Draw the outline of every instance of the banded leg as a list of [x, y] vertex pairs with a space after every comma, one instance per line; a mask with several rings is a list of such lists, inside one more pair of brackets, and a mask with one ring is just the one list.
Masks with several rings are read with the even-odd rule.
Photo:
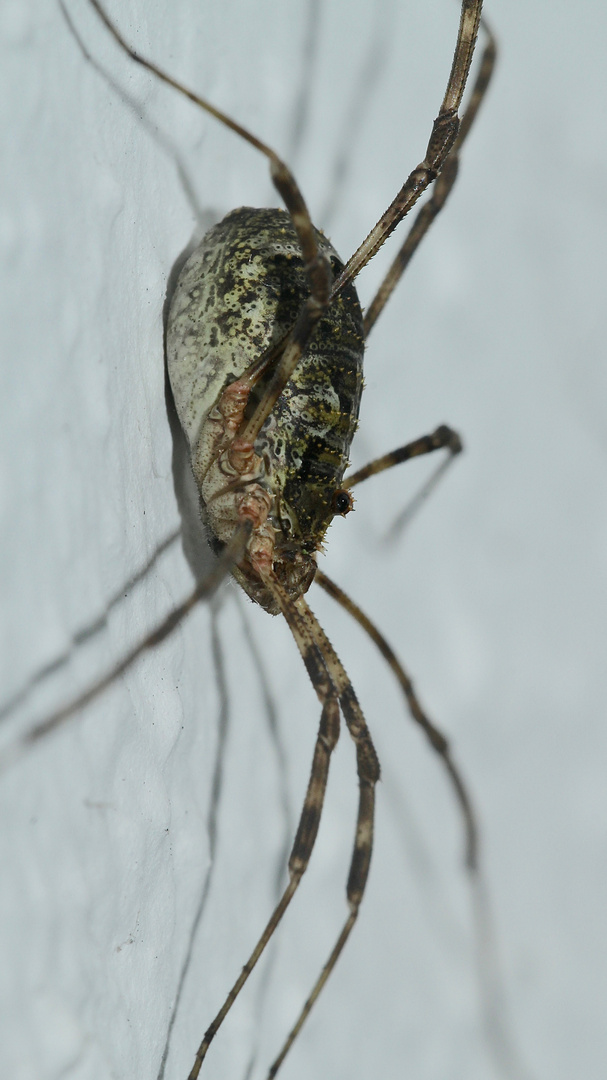
[[380, 775], [379, 763], [365, 719], [346, 671], [317, 620], [302, 596], [282, 609], [305, 661], [305, 642], [299, 638], [299, 626], [293, 618], [292, 608], [301, 614], [339, 696], [339, 702], [350, 734], [355, 744], [359, 785], [359, 803], [354, 844], [347, 885], [347, 898], [350, 912], [333, 949], [280, 1053], [273, 1063], [268, 1075], [268, 1080], [275, 1076], [329, 977], [354, 927], [366, 885], [372, 853], [375, 797], [375, 787]]
[[438, 116], [434, 122], [424, 159], [410, 174], [398, 194], [364, 241], [350, 259], [334, 283], [331, 294], [332, 298], [348, 282], [354, 280], [366, 264], [370, 261], [403, 218], [408, 214], [419, 198], [440, 173], [449, 154], [455, 145], [460, 125], [458, 111], [462, 100], [477, 39], [482, 9], [482, 0], [462, 0], [459, 29], [452, 66], [445, 95]]
[[372, 461], [344, 480], [344, 488], [348, 490], [357, 484], [392, 467], [412, 458], [421, 456], [442, 449], [447, 449], [450, 453], [439, 465], [397, 517], [389, 531], [392, 537], [401, 531], [403, 527], [414, 515], [422, 504], [439, 482], [456, 457], [463, 449], [461, 440], [458, 434], [446, 425], [441, 425], [430, 435], [421, 437]]
[[344, 488], [349, 489], [367, 479], [412, 458], [422, 456], [441, 449], [448, 449], [450, 453], [450, 460], [462, 451], [461, 439], [458, 434], [446, 425], [441, 425], [431, 435], [423, 436], [372, 461], [351, 475], [346, 477], [344, 481]]
[[322, 705], [322, 715], [314, 753], [310, 778], [295, 839], [288, 864], [289, 882], [254, 949], [216, 1016], [205, 1033], [188, 1080], [196, 1080], [207, 1052], [212, 1041], [284, 915], [307, 867], [316, 838], [323, 806], [331, 754], [339, 736], [339, 712], [338, 689], [334, 685], [323, 655], [305, 618], [272, 577], [268, 576], [267, 583], [275, 592], [284, 611], [288, 611], [288, 621], [303, 658], [313, 686]]
[[459, 153], [479, 110], [492, 76], [496, 55], [496, 45], [495, 40], [484, 18], [480, 24], [487, 37], [478, 72], [468, 103], [461, 120], [458, 136], [453, 147], [446, 160], [429, 199], [418, 213], [401, 247], [364, 316], [364, 331], [366, 339], [418, 247], [433, 222], [443, 208], [457, 177], [459, 165]]
[[149, 634], [126, 654], [121, 661], [78, 696], [35, 725], [0, 754], [0, 772], [20, 756], [26, 749], [70, 719], [109, 688], [117, 679], [127, 671], [142, 654], [158, 646], [194, 608], [201, 600], [211, 595], [243, 555], [253, 527], [252, 521], [245, 521], [239, 527], [223, 550], [209, 574], [198, 584], [189, 597], [179, 605]]
[[465, 782], [452, 757], [448, 740], [428, 717], [421, 705], [413, 684], [394, 651], [372, 621], [342, 589], [322, 572], [318, 569], [314, 581], [347, 611], [367, 633], [387, 662], [399, 683], [404, 694], [412, 718], [422, 728], [431, 746], [440, 756], [451, 781], [461, 809], [465, 831], [465, 863], [470, 873], [476, 873], [478, 869], [478, 826], [470, 795]]

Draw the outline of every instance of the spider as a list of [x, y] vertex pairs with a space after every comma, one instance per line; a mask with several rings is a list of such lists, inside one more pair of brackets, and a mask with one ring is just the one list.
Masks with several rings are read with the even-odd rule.
[[[380, 772], [371, 739], [351, 684], [337, 656], [307, 604], [305, 594], [313, 578], [369, 632], [398, 675], [412, 711], [443, 758], [454, 783], [466, 821], [468, 863], [475, 866], [475, 829], [467, 794], [444, 739], [426, 717], [398, 660], [357, 606], [314, 566], [314, 556], [331, 517], [348, 513], [352, 505], [350, 490], [370, 477], [411, 457], [441, 449], [458, 452], [457, 435], [445, 426], [386, 455], [348, 477], [343, 475], [360, 395], [360, 362], [351, 370], [346, 395], [351, 416], [338, 455], [331, 455], [330, 486], [316, 497], [320, 508], [308, 529], [305, 546], [300, 543], [294, 502], [305, 496], [305, 485], [293, 495], [285, 481], [280, 488], [281, 513], [264, 495], [256, 444], [267, 415], [274, 416], [284, 396], [284, 385], [301, 370], [300, 359], [321, 332], [316, 324], [336, 312], [343, 296], [345, 306], [356, 308], [350, 283], [438, 173], [430, 199], [418, 213], [399, 257], [361, 323], [355, 310], [350, 338], [366, 339], [398, 279], [434, 217], [442, 207], [456, 176], [459, 148], [466, 137], [490, 77], [494, 51], [491, 38], [485, 48], [477, 80], [458, 129], [454, 116], [461, 102], [479, 26], [481, 1], [464, 2], [456, 56], [448, 89], [427, 156], [433, 163], [405, 185], [400, 207], [388, 210], [360, 250], [344, 265], [331, 249], [324, 260], [294, 178], [275, 154], [229, 118], [184, 89], [132, 51], [96, 1], [91, 0], [115, 38], [130, 56], [195, 100], [269, 158], [274, 182], [290, 213], [274, 214], [269, 226], [286, 234], [291, 256], [297, 247], [304, 253], [304, 289], [297, 283], [295, 309], [277, 339], [261, 350], [263, 363], [246, 370], [252, 385], [242, 388], [243, 370], [216, 394], [218, 434], [213, 437], [209, 461], [217, 463], [223, 453], [221, 473], [233, 472], [226, 483], [215, 481], [202, 496], [208, 511], [223, 501], [229, 523], [211, 525], [219, 556], [213, 570], [144, 644], [147, 649], [160, 642], [201, 598], [207, 596], [226, 573], [233, 572], [252, 597], [274, 614], [280, 612], [290, 627], [321, 703], [321, 723], [306, 801], [290, 859], [290, 882], [254, 953], [200, 1045], [190, 1077], [197, 1076], [210, 1043], [289, 904], [309, 861], [319, 821], [331, 750], [336, 742], [340, 711], [357, 749], [360, 796], [357, 831], [348, 886], [349, 915], [333, 950], [270, 1074], [274, 1076], [332, 969], [354, 925], [365, 888], [371, 854], [374, 788]], [[123, 662], [66, 708], [49, 717], [29, 733], [28, 742], [36, 741], [96, 697], [143, 651], [139, 645]], [[280, 560], [267, 524], [268, 516], [280, 524]], [[201, 468], [201, 487], [207, 483], [208, 460]], [[271, 475], [273, 443], [266, 451]], [[310, 288], [311, 303], [304, 297]], [[258, 230], [259, 216], [252, 221]]]

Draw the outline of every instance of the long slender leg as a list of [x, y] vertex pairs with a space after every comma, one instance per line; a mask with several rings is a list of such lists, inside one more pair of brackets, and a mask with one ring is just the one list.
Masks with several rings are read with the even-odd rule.
[[[466, 832], [465, 862], [471, 876], [474, 921], [477, 939], [479, 970], [488, 1032], [498, 1060], [510, 1062], [518, 1057], [517, 1049], [507, 1028], [503, 1013], [503, 980], [499, 965], [491, 905], [479, 860], [478, 821], [466, 783], [452, 759], [447, 739], [428, 718], [420, 704], [411, 681], [389, 644], [366, 615], [338, 586], [321, 571], [317, 571], [315, 581], [350, 614], [354, 617], [371, 638], [387, 661], [401, 686], [413, 718], [424, 731], [430, 743], [443, 760], [461, 809]], [[341, 936], [303, 1010], [298, 1022], [290, 1036], [290, 1041], [273, 1067], [280, 1064], [291, 1042], [296, 1036], [343, 946]], [[510, 1073], [517, 1070], [509, 1065]], [[270, 1077], [275, 1076], [275, 1071], [270, 1071]]]
[[[283, 199], [292, 218], [299, 240], [306, 267], [314, 278], [318, 254], [318, 247], [313, 228], [305, 202], [294, 177], [286, 165], [273, 150], [226, 114], [188, 88], [131, 47], [110, 18], [98, 0], [89, 0], [97, 13], [121, 49], [136, 63], [148, 70], [163, 82], [176, 90], [237, 134], [268, 158], [270, 164], [271, 178], [277, 190]], [[311, 288], [314, 293], [315, 282], [311, 281]]]
[[244, 441], [253, 442], [290, 378], [327, 304], [346, 283], [353, 280], [423, 193], [439, 174], [457, 138], [460, 122], [458, 114], [476, 41], [483, 0], [463, 0], [456, 49], [447, 88], [439, 114], [435, 121], [424, 159], [410, 175], [396, 198], [331, 287], [331, 273], [327, 260], [320, 254], [307, 207], [295, 180], [289, 169], [273, 150], [224, 113], [173, 78], [152, 62], [138, 54], [125, 40], [97, 0], [90, 1], [118, 44], [132, 60], [147, 69], [232, 130], [269, 159], [271, 179], [284, 201], [298, 236], [312, 294], [304, 304], [272, 376], [253, 414], [237, 433]]
[[460, 125], [458, 110], [462, 100], [478, 33], [483, 0], [462, 0], [460, 21], [454, 57], [446, 91], [438, 116], [434, 122], [432, 131], [424, 159], [410, 174], [405, 183], [391, 204], [349, 261], [334, 283], [331, 296], [335, 295], [346, 283], [354, 280], [365, 265], [369, 262], [423, 193], [441, 172], [446, 160], [456, 141]]
[[458, 434], [446, 425], [441, 425], [431, 435], [423, 436], [372, 461], [351, 475], [346, 477], [344, 481], [344, 487], [349, 489], [367, 479], [412, 458], [428, 454], [441, 449], [449, 449], [451, 459], [461, 452], [462, 448], [461, 440]]
[[159, 645], [193, 609], [203, 599], [209, 596], [241, 558], [252, 530], [252, 523], [244, 521], [236, 530], [208, 575], [197, 586], [186, 600], [179, 605], [148, 635], [128, 652], [119, 663], [81, 694], [32, 727], [16, 741], [0, 753], [0, 772], [15, 760], [30, 746], [57, 728], [102, 694], [107, 689], [145, 652]]
[[448, 455], [439, 465], [416, 493], [413, 498], [398, 515], [389, 530], [389, 534], [393, 539], [411, 519], [442, 478], [454, 459], [462, 450], [462, 443], [458, 434], [446, 425], [441, 425], [431, 435], [423, 436], [372, 461], [344, 479], [344, 488], [348, 490], [363, 481], [409, 459], [431, 453], [436, 450], [445, 449], [449, 451]]
[[[331, 973], [341, 953], [352, 930], [358, 914], [358, 904], [349, 916], [328, 959], [322, 969], [321, 973], [303, 1007], [297, 1020], [277, 1057], [274, 1061], [268, 1073], [268, 1080], [272, 1080], [276, 1075], [288, 1052], [292, 1046]], [[360, 813], [357, 826], [360, 825]]]
[[143, 57], [130, 46], [97, 0], [89, 0], [122, 50], [135, 62], [149, 71], [232, 130], [269, 159], [271, 178], [289, 213], [298, 238], [310, 287], [310, 296], [303, 305], [270, 381], [255, 411], [239, 432], [239, 438], [253, 442], [295, 368], [329, 300], [332, 274], [328, 260], [319, 250], [314, 230], [305, 201], [294, 177], [286, 165], [271, 148], [220, 110], [175, 79], [151, 61]]
[[[375, 796], [375, 787], [380, 775], [379, 764], [366, 722], [351, 683], [339, 658], [304, 598], [300, 596], [294, 605], [301, 614], [310, 630], [339, 696], [339, 700], [349, 732], [355, 744], [359, 782], [359, 803], [354, 845], [347, 885], [347, 899], [350, 912], [329, 957], [280, 1053], [269, 1071], [268, 1080], [275, 1076], [331, 973], [355, 924], [367, 881], [372, 851]], [[290, 622], [291, 614], [284, 609], [285, 618]]]
[[[253, 442], [292, 374], [326, 305], [346, 283], [352, 280], [375, 253], [433, 180], [438, 177], [432, 196], [419, 213], [401, 249], [388, 272], [364, 319], [364, 334], [366, 338], [427, 230], [444, 205], [457, 176], [460, 149], [476, 116], [491, 77], [495, 59], [495, 41], [485, 23], [485, 29], [489, 39], [484, 51], [478, 75], [468, 104], [460, 123], [457, 112], [465, 86], [477, 36], [482, 0], [463, 0], [458, 40], [447, 91], [428, 146], [425, 159], [411, 175], [397, 197], [333, 284], [330, 297], [325, 297], [323, 280], [318, 279], [316, 292], [311, 278], [312, 295], [304, 306], [288, 339], [286, 347], [256, 411], [238, 433], [241, 438]], [[295, 213], [308, 212], [298, 191], [301, 206], [298, 210], [292, 209], [287, 194], [287, 187], [296, 183], [289, 172], [284, 188], [278, 186], [273, 172], [273, 179], [295, 221]], [[248, 376], [252, 385], [261, 375], [261, 370]], [[266, 357], [262, 369], [268, 365]]]
[[314, 688], [322, 706], [322, 714], [307, 792], [289, 862], [289, 882], [252, 953], [226, 998], [224, 1003], [204, 1035], [188, 1080], [197, 1080], [202, 1063], [211, 1043], [281, 920], [307, 867], [317, 834], [323, 805], [331, 754], [339, 735], [339, 712], [338, 691], [329, 672], [324, 658], [307, 619], [269, 575], [266, 584], [275, 591], [284, 611], [288, 611], [288, 622], [299, 648]]
[[484, 18], [480, 24], [487, 36], [477, 76], [467, 105], [461, 120], [458, 136], [437, 180], [430, 198], [419, 211], [407, 236], [364, 316], [364, 331], [366, 339], [397, 284], [430, 226], [444, 206], [457, 177], [459, 164], [459, 152], [475, 119], [491, 79], [496, 57], [496, 45], [495, 40]]
[[219, 1012], [207, 1030], [197, 1053], [194, 1065], [189, 1076], [189, 1080], [196, 1080], [210, 1044], [249, 976], [279, 923], [294, 894], [307, 867], [318, 830], [328, 775], [330, 756], [339, 736], [339, 706], [336, 698], [328, 698], [323, 707], [320, 726], [314, 753], [310, 779], [295, 839], [288, 864], [289, 882], [263, 933]]
[[421, 705], [412, 682], [395, 653], [384, 637], [368, 617], [346, 593], [319, 569], [314, 580], [353, 617], [366, 632], [384, 657], [395, 675], [403, 691], [411, 716], [425, 733], [431, 745], [443, 760], [447, 772], [452, 782], [462, 813], [466, 835], [465, 858], [467, 868], [472, 872], [476, 872], [478, 865], [478, 826], [469, 792], [458, 768], [452, 758], [448, 740], [428, 717]]

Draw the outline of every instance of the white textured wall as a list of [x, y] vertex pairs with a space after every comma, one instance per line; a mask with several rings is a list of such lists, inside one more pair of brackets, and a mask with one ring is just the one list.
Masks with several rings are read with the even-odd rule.
[[[425, 703], [452, 736], [480, 808], [511, 1026], [525, 1066], [508, 1077], [600, 1080], [605, 1058], [605, 644], [607, 517], [605, 510], [604, 240], [607, 223], [603, 4], [488, 3], [502, 50], [496, 82], [469, 146], [457, 191], [370, 342], [356, 465], [446, 420], [461, 429], [469, 451], [398, 547], [381, 547], [382, 533], [424, 470], [413, 466], [360, 487], [356, 514], [331, 530], [326, 568], [376, 619], [408, 662]], [[85, 59], [56, 2], [5, 0], [0, 9], [2, 141], [10, 168], [2, 170], [1, 459], [2, 701], [20, 694], [45, 665], [68, 653], [68, 661], [29, 691], [1, 726], [7, 739], [84, 686], [189, 590], [192, 576], [178, 542], [110, 609], [106, 626], [71, 653], [72, 636], [102, 617], [115, 597], [179, 524], [163, 388], [162, 311], [168, 273], [195, 229], [241, 204], [273, 201], [264, 160], [125, 61], [83, 0], [65, 0], [91, 58]], [[284, 848], [302, 799], [318, 716], [318, 706], [284, 624], [241, 602], [227, 585], [214, 609], [204, 608], [96, 704], [1, 776], [1, 988], [0, 1075], [8, 1080], [186, 1080], [196, 1045], [269, 913]], [[112, 6], [130, 40], [282, 151], [296, 168], [314, 215], [347, 257], [422, 155], [448, 72], [458, 13], [449, 1], [347, 5], [320, 2], [320, 50], [306, 79], [307, 3], [130, 2]], [[283, 1073], [287, 1077], [479, 1078], [500, 1075], [483, 1038], [473, 967], [469, 903], [460, 866], [460, 827], [441, 770], [406, 719], [389, 676], [361, 634], [322, 595], [312, 600], [354, 679], [385, 766], [370, 887], [353, 940]], [[252, 979], [207, 1059], [213, 1080], [263, 1076], [340, 927], [355, 806], [354, 763], [345, 734], [336, 755], [326, 818], [311, 872], [280, 932], [266, 977]], [[334, 213], [327, 202], [350, 102], [364, 99], [363, 125], [345, 138], [352, 155]], [[242, 620], [244, 610], [277, 708], [278, 736]], [[302, 81], [310, 91], [309, 123], [298, 143], [294, 131]], [[364, 301], [381, 273], [379, 262], [360, 281]], [[362, 75], [377, 46], [380, 52], [368, 84]]]

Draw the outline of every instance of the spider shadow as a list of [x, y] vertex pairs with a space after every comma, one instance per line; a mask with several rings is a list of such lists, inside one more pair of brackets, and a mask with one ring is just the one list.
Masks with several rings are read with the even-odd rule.
[[[181, 528], [174, 530], [158, 543], [145, 563], [117, 588], [101, 612], [74, 633], [67, 648], [37, 669], [10, 697], [0, 704], [0, 722], [8, 719], [30, 696], [35, 690], [67, 667], [77, 650], [107, 629], [110, 614], [137, 586], [143, 583], [165, 553], [182, 534], [184, 529], [184, 516], [181, 512], [184, 498], [191, 501], [191, 495], [185, 493], [186, 485], [182, 461], [183, 449], [176, 449], [173, 459], [173, 474], [180, 477], [174, 481], [182, 522]], [[169, 280], [164, 322], [166, 328], [166, 312], [172, 288], [181, 267], [201, 237], [219, 218], [220, 214], [202, 210], [198, 200], [195, 187], [177, 147], [168, 136], [151, 123], [140, 103], [120, 86], [88, 50], [62, 0], [57, 1], [68, 29], [84, 59], [106, 83], [112, 93], [120, 98], [149, 136], [174, 163], [179, 183], [196, 221], [196, 228], [191, 242], [178, 258]], [[183, 542], [187, 560], [196, 579], [212, 565], [212, 556], [205, 559], [195, 552], [196, 542], [193, 537], [194, 527], [190, 508], [185, 513], [187, 537]], [[173, 437], [177, 437], [179, 425], [175, 426], [175, 415], [169, 388], [167, 399], [167, 412]]]
[[[146, 582], [164, 554], [180, 539], [183, 552], [196, 583], [206, 578], [215, 558], [208, 543], [200, 515], [199, 498], [190, 467], [188, 447], [178, 420], [167, 375], [165, 358], [165, 396], [167, 416], [173, 440], [172, 475], [180, 525], [157, 544], [146, 562], [116, 589], [101, 611], [73, 634], [68, 647], [36, 670], [20, 688], [0, 706], [0, 720], [8, 719], [43, 685], [66, 670], [80, 648], [94, 641], [108, 629], [112, 611], [127, 600], [135, 589]], [[174, 1022], [191, 961], [195, 939], [203, 916], [213, 879], [225, 759], [225, 749], [231, 717], [231, 705], [218, 622], [220, 600], [216, 598], [209, 603], [211, 626], [211, 658], [218, 698], [217, 743], [213, 765], [207, 820], [210, 854], [210, 867], [205, 879], [189, 934], [189, 940], [173, 996], [174, 1003], [167, 1030], [164, 1050], [158, 1077], [164, 1076]], [[87, 50], [62, 0], [57, 0], [65, 21], [84, 58], [136, 117], [138, 123], [174, 163], [179, 183], [192, 211], [196, 224], [192, 238], [177, 259], [170, 274], [164, 306], [164, 331], [171, 296], [181, 268], [208, 228], [219, 219], [220, 214], [202, 210], [186, 166], [172, 140], [153, 125], [138, 102], [121, 88]], [[278, 768], [282, 819], [285, 823], [284, 840], [275, 872], [276, 893], [285, 867], [291, 819], [286, 787], [285, 753], [278, 728], [276, 706], [272, 695], [271, 682], [242, 607], [245, 643], [250, 650], [259, 680], [265, 717]]]

